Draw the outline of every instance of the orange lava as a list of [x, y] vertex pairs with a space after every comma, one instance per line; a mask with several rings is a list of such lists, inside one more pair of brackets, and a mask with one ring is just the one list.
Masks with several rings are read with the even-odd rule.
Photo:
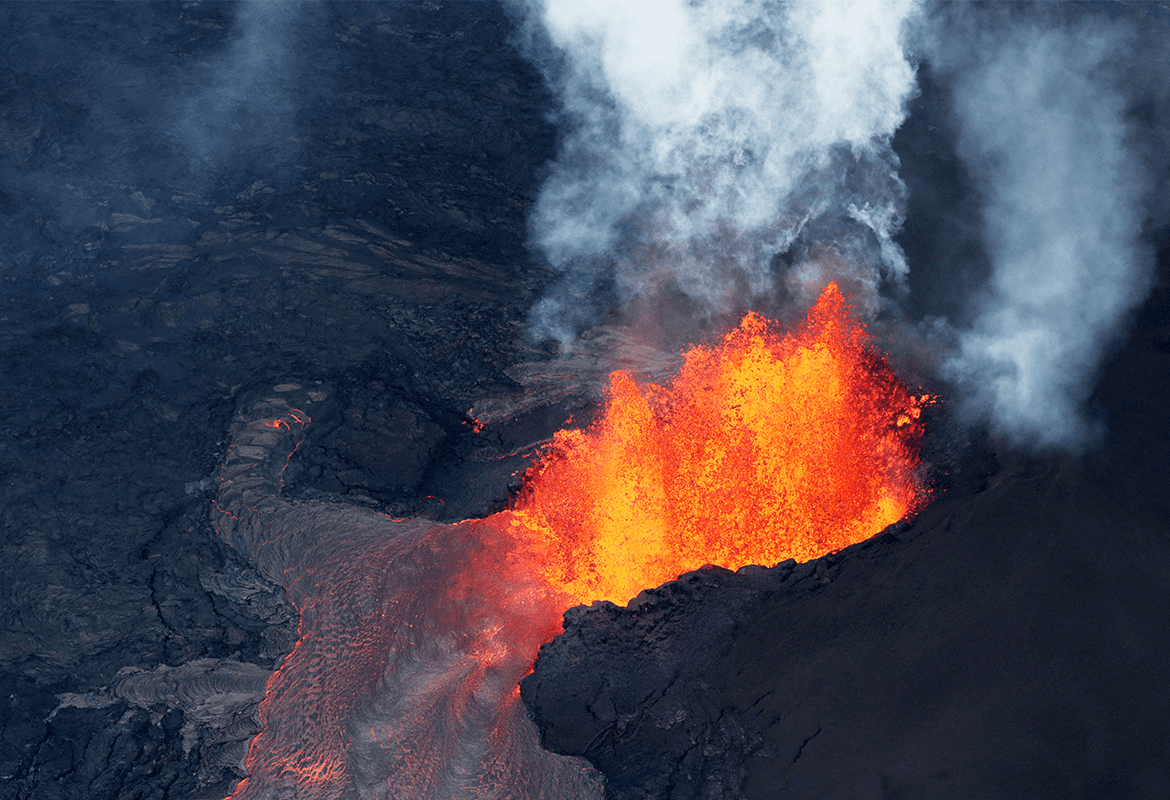
[[[627, 373], [613, 372], [607, 403], [598, 422], [585, 431], [560, 431], [510, 511], [448, 525], [417, 519], [395, 521], [364, 511], [277, 504], [245, 505], [242, 494], [218, 521], [229, 539], [256, 535], [256, 558], [282, 567], [288, 595], [301, 613], [298, 643], [270, 680], [259, 712], [264, 731], [253, 741], [246, 763], [248, 774], [231, 798], [339, 798], [353, 782], [354, 763], [386, 783], [377, 796], [425, 798], [460, 796], [494, 797], [581, 796], [541, 782], [579, 774], [538, 748], [516, 685], [532, 669], [540, 644], [559, 633], [565, 608], [603, 598], [620, 603], [706, 563], [730, 567], [812, 559], [858, 542], [916, 511], [926, 499], [918, 461], [922, 408], [931, 398], [910, 394], [875, 350], [835, 284], [829, 284], [801, 327], [785, 337], [759, 316], [749, 315], [715, 346], [692, 348], [670, 386], [640, 385]], [[290, 431], [309, 422], [303, 411], [293, 410], [255, 427]], [[247, 469], [223, 481], [259, 480]]]
[[781, 337], [767, 320], [751, 313], [714, 347], [696, 347], [685, 354], [683, 367], [670, 386], [640, 385], [626, 372], [613, 372], [602, 418], [587, 430], [559, 431], [514, 507], [513, 531], [528, 540], [546, 584], [575, 604], [604, 599], [625, 603], [641, 591], [709, 563], [734, 569], [747, 564], [771, 565], [791, 557], [804, 562], [865, 539], [918, 510], [926, 498], [918, 457], [921, 409], [931, 398], [910, 394], [876, 350], [835, 284], [828, 285], [797, 332]]

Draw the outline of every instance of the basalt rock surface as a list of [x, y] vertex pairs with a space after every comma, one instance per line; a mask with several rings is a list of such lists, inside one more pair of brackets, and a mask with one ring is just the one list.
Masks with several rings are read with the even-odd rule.
[[912, 526], [793, 570], [790, 565], [746, 575], [715, 570], [689, 574], [632, 602], [629, 608], [598, 607], [569, 614], [566, 633], [547, 645], [522, 690], [542, 729], [544, 745], [557, 752], [586, 757], [605, 774], [612, 798], [930, 797], [975, 798], [1160, 797], [1170, 784], [1169, 723], [1164, 712], [1170, 648], [1158, 633], [1170, 623], [1170, 537], [1119, 509], [1087, 511], [1077, 500], [1096, 479], [1056, 465], [1045, 474], [1012, 479], [974, 499], [938, 505]]
[[[601, 326], [573, 358], [547, 370], [548, 352], [525, 343], [526, 316], [549, 276], [524, 248], [525, 218], [557, 141], [540, 78], [511, 47], [512, 23], [497, 3], [48, 3], [0, 4], [0, 799], [222, 798], [239, 782], [265, 681], [296, 643], [297, 612], [281, 587], [216, 536], [209, 516], [234, 412], [274, 386], [324, 382], [334, 389], [284, 473], [284, 499], [450, 521], [501, 509], [537, 446], [569, 418], [587, 421], [606, 371], [619, 366], [657, 377], [668, 360]], [[1112, 365], [1095, 400], [1113, 415], [1107, 449], [1089, 465], [983, 469], [909, 527], [810, 566], [700, 572], [646, 595], [628, 609], [605, 606], [570, 613], [566, 635], [549, 646], [523, 690], [554, 748], [585, 755], [604, 770], [612, 797], [963, 796], [1164, 797], [1170, 794], [1166, 756], [1167, 484], [1168, 308], [1163, 282], [1126, 357]], [[935, 259], [930, 247], [937, 220], [912, 204], [905, 245], [912, 261]], [[954, 165], [919, 158], [926, 171], [947, 172]]]
[[1170, 351], [1165, 346], [1167, 291], [1152, 299], [1126, 352], [1108, 370], [1097, 399], [1113, 411], [1110, 440], [1095, 457], [1026, 459], [976, 448], [952, 467], [934, 502], [913, 521], [807, 565], [700, 570], [640, 596], [625, 608], [600, 603], [568, 613], [565, 633], [546, 645], [521, 690], [551, 750], [587, 758], [607, 776], [607, 797], [618, 798], [1047, 798], [1158, 798], [1170, 791], [1170, 691], [1165, 682], [1170, 666], [1170, 536], [1165, 495], [1152, 487], [1165, 480], [1165, 467], [1152, 458], [1169, 433], [1166, 416], [1149, 407], [1149, 386], [1170, 387]]
[[[524, 214], [555, 141], [539, 79], [508, 45], [511, 23], [492, 3], [221, 4], [48, 2], [0, 7], [0, 499], [0, 799], [224, 797], [239, 778], [264, 681], [296, 641], [297, 614], [283, 592], [213, 535], [208, 514], [234, 408], [255, 388], [297, 380], [329, 380], [341, 397], [290, 471], [289, 492], [380, 508], [397, 515], [481, 514], [506, 500], [511, 475], [529, 464], [520, 454], [499, 461], [472, 457], [487, 447], [504, 456], [550, 434], [519, 425], [516, 435], [476, 436], [465, 415], [478, 399], [523, 393], [502, 369], [540, 354], [523, 354], [524, 319], [545, 275], [523, 248]], [[218, 692], [225, 675], [239, 680], [228, 697]], [[492, 474], [479, 482], [463, 480], [479, 465]]]

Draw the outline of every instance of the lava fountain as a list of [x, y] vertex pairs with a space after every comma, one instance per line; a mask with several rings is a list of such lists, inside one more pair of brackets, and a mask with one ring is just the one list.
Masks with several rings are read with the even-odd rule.
[[676, 379], [667, 387], [638, 385], [629, 374], [613, 373], [603, 418], [588, 431], [559, 431], [543, 463], [532, 470], [515, 511], [515, 525], [544, 542], [541, 563], [532, 566], [576, 604], [603, 598], [624, 603], [641, 591], [708, 563], [734, 569], [747, 564], [770, 565], [789, 558], [806, 561], [861, 541], [917, 510], [925, 498], [918, 460], [921, 408], [931, 398], [911, 395], [872, 346], [834, 282], [823, 291], [800, 330], [782, 338], [766, 320], [751, 313], [715, 346], [690, 349]]
[[240, 416], [221, 478], [217, 528], [222, 538], [248, 555], [265, 576], [285, 586], [301, 613], [300, 639], [271, 681], [260, 712], [263, 726], [246, 760], [249, 775], [232, 797], [341, 798], [354, 790], [359, 797], [556, 799], [600, 797], [597, 779], [583, 762], [543, 751], [519, 698], [518, 681], [531, 670], [540, 644], [557, 634], [566, 608], [602, 598], [619, 602], [707, 563], [728, 567], [811, 559], [861, 541], [915, 511], [927, 498], [918, 463], [922, 407], [930, 398], [909, 393], [875, 349], [835, 284], [829, 284], [798, 330], [784, 336], [755, 314], [713, 346], [692, 348], [669, 386], [641, 385], [625, 372], [613, 373], [603, 414], [589, 429], [559, 432], [509, 511], [449, 525], [418, 520], [396, 521], [368, 510], [292, 502], [279, 497], [283, 464], [302, 438], [314, 392], [284, 386]]

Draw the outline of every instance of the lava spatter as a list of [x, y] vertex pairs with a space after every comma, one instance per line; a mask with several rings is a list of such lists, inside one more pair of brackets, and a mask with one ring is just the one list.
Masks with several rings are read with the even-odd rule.
[[602, 598], [621, 603], [681, 573], [710, 563], [734, 569], [745, 564], [772, 564], [790, 558], [806, 561], [861, 541], [915, 511], [927, 496], [919, 474], [918, 444], [921, 437], [921, 408], [931, 398], [910, 394], [873, 346], [835, 283], [828, 285], [798, 331], [782, 337], [765, 319], [751, 313], [716, 345], [689, 350], [678, 376], [668, 386], [640, 385], [626, 372], [613, 373], [603, 417], [587, 430], [558, 432], [542, 463], [530, 472], [525, 490], [516, 504], [517, 527], [529, 529], [543, 544], [540, 569], [548, 583], [581, 604]]

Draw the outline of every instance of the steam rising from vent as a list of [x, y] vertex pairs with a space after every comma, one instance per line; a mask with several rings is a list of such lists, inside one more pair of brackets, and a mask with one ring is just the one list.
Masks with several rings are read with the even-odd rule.
[[[942, 376], [956, 386], [959, 407], [1017, 445], [1078, 449], [1093, 440], [1094, 426], [1084, 409], [1099, 364], [1150, 285], [1150, 257], [1139, 242], [1146, 182], [1130, 150], [1133, 134], [1119, 65], [1134, 34], [1110, 9], [941, 5], [925, 16], [912, 1], [776, 3], [741, 0], [663, 0], [629, 3], [612, 0], [527, 0], [527, 49], [559, 96], [563, 142], [531, 218], [531, 239], [560, 274], [532, 316], [533, 334], [566, 343], [614, 305], [639, 312], [681, 302], [672, 316], [700, 320], [752, 308], [772, 314], [784, 306], [806, 308], [828, 282], [836, 280], [864, 316], [872, 316], [902, 291], [909, 266], [895, 237], [903, 220], [906, 192], [891, 141], [916, 90], [914, 67], [903, 46], [911, 41], [951, 91], [961, 157], [981, 192], [983, 237], [992, 275], [972, 304], [966, 329], [947, 328], [953, 350], [941, 355]], [[926, 265], [943, 273], [960, 265]]]
[[[611, 276], [621, 302], [666, 291], [682, 292], [706, 315], [735, 311], [753, 297], [787, 294], [807, 308], [829, 280], [838, 279], [871, 314], [876, 310], [882, 280], [899, 281], [907, 270], [901, 249], [891, 238], [902, 220], [904, 191], [890, 142], [915, 88], [914, 71], [900, 44], [904, 22], [917, 10], [914, 0], [867, 2], [758, 3], [745, 0], [660, 0], [632, 3], [615, 0], [530, 0], [528, 49], [560, 96], [564, 144], [540, 196], [532, 221], [532, 239], [563, 276], [533, 313], [534, 333], [566, 341], [596, 313], [581, 298]], [[781, 274], [772, 257], [791, 250], [797, 257], [789, 275]]]
[[1102, 355], [1114, 342], [1124, 317], [1143, 299], [1149, 287], [1149, 257], [1137, 240], [1144, 215], [1140, 203], [1144, 187], [1139, 168], [1127, 149], [1126, 99], [1112, 86], [1109, 61], [1126, 45], [1118, 29], [1097, 25], [1071, 30], [1043, 30], [1029, 23], [995, 33], [951, 30], [935, 55], [938, 65], [953, 72], [956, 117], [960, 125], [960, 152], [984, 193], [984, 240], [994, 270], [972, 327], [960, 334], [958, 352], [944, 365], [945, 374], [963, 387], [968, 412], [991, 417], [993, 428], [1014, 441], [1028, 445], [1077, 447], [1090, 441], [1095, 431], [1082, 410]]

